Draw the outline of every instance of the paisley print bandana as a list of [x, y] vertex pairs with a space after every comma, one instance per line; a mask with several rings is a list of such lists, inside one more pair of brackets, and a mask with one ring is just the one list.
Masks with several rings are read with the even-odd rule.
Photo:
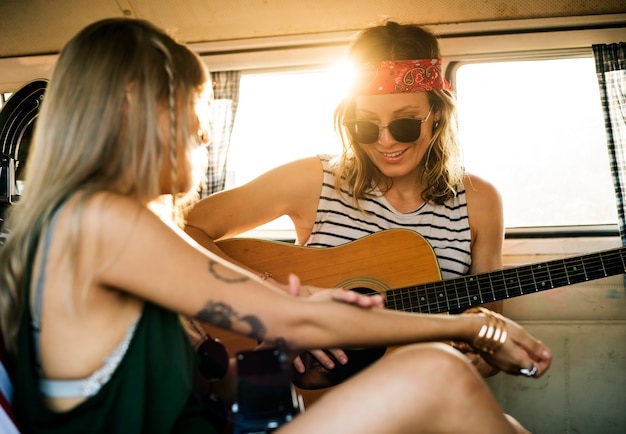
[[357, 71], [355, 83], [352, 89], [352, 95], [369, 95], [399, 93], [423, 92], [438, 89], [451, 90], [451, 86], [443, 77], [441, 70], [441, 59], [421, 59], [417, 60], [382, 61], [375, 63], [365, 63]]

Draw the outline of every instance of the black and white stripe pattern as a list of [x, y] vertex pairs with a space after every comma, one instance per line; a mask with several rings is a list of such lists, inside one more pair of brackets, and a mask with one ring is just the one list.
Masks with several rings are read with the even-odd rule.
[[342, 190], [345, 198], [340, 197], [334, 189], [335, 175], [328, 167], [328, 156], [320, 156], [324, 169], [324, 179], [315, 223], [310, 237], [304, 245], [311, 247], [334, 247], [386, 229], [401, 228], [416, 231], [429, 241], [436, 255], [443, 280], [467, 274], [471, 263], [470, 243], [471, 239], [464, 186], [460, 186], [457, 196], [442, 205], [427, 203], [421, 206], [417, 210], [407, 213], [400, 213], [391, 206], [384, 196], [359, 200], [360, 205], [365, 212], [360, 212], [350, 202], [350, 191]]

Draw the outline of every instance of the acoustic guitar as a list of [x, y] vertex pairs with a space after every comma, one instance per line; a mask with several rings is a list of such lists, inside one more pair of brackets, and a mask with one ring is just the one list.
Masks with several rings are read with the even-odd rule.
[[[572, 257], [449, 279], [442, 280], [434, 251], [426, 239], [413, 231], [402, 229], [389, 229], [337, 247], [327, 248], [309, 248], [282, 242], [245, 238], [234, 238], [218, 241], [218, 245], [226, 254], [260, 273], [270, 272], [278, 282], [286, 282], [289, 272], [299, 276], [304, 286], [341, 287], [365, 293], [383, 294], [386, 308], [407, 312], [431, 313], [460, 312], [472, 306], [534, 293], [619, 274], [626, 272], [625, 247]], [[297, 387], [308, 391], [333, 386], [343, 381], [384, 355], [386, 348], [369, 349], [345, 350], [350, 361], [345, 365], [337, 364], [334, 370], [327, 370], [306, 353], [302, 355], [307, 367], [307, 373], [301, 376], [293, 369], [292, 380]], [[207, 325], [211, 334], [219, 338], [234, 351], [255, 348], [257, 341], [227, 332]]]

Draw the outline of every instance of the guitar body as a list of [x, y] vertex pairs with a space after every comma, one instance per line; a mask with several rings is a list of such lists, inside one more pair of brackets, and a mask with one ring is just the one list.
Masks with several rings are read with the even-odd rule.
[[[437, 261], [431, 246], [422, 236], [410, 230], [393, 229], [376, 233], [340, 246], [328, 248], [314, 248], [298, 246], [287, 243], [255, 239], [233, 238], [217, 242], [218, 246], [230, 257], [262, 274], [268, 272], [279, 282], [286, 283], [290, 273], [298, 275], [304, 287], [308, 285], [327, 288], [340, 287], [364, 293], [385, 295], [388, 290], [418, 283], [438, 281], [441, 277]], [[361, 350], [347, 350], [349, 361], [347, 365], [338, 365], [334, 370], [327, 370], [306, 352], [302, 356], [307, 368], [305, 376], [293, 371], [292, 380], [297, 387], [304, 389], [316, 389], [325, 388], [339, 383], [378, 359], [386, 352], [386, 348]], [[232, 357], [238, 351], [252, 349], [258, 345], [255, 340], [205, 324], [208, 333], [222, 341]]]

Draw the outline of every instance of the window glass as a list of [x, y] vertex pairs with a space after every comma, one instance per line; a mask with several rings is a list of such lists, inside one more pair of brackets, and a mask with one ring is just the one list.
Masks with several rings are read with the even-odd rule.
[[[270, 169], [294, 160], [319, 154], [340, 152], [341, 146], [334, 132], [333, 121], [334, 110], [345, 92], [345, 75], [339, 67], [301, 72], [249, 73], [241, 75], [240, 95], [227, 163], [228, 176], [226, 188], [241, 185], [255, 178]], [[262, 228], [271, 230], [292, 229], [293, 225], [286, 216]]]
[[346, 89], [336, 81], [337, 72], [333, 69], [303, 72], [243, 74], [241, 79], [239, 104], [237, 110], [228, 161], [228, 167], [233, 173], [229, 185], [240, 185], [256, 177], [269, 169], [296, 159], [321, 153], [337, 153], [340, 149], [333, 127], [333, 118], [334, 110]]
[[488, 179], [496, 185], [503, 197], [506, 227], [558, 226], [616, 224], [617, 216], [615, 198], [611, 179], [603, 117], [593, 58], [571, 58], [565, 59], [467, 64], [459, 67], [454, 78], [458, 99], [460, 139], [463, 147], [466, 170]]

